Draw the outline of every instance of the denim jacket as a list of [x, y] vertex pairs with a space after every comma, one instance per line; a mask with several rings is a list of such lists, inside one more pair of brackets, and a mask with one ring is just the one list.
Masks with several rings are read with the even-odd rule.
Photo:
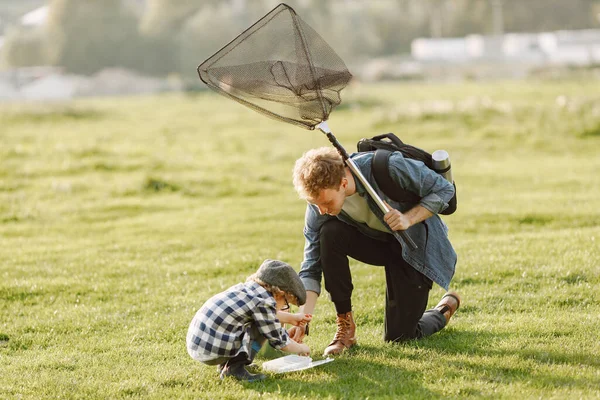
[[[419, 161], [402, 157], [401, 152], [394, 152], [389, 159], [389, 174], [400, 186], [417, 194], [421, 197], [420, 205], [431, 211], [434, 215], [406, 230], [418, 247], [415, 251], [402, 243], [402, 258], [414, 268], [442, 287], [447, 290], [455, 271], [457, 256], [448, 238], [448, 228], [437, 214], [445, 209], [454, 194], [453, 185]], [[375, 230], [362, 223], [354, 221], [343, 210], [338, 216], [321, 215], [315, 205], [308, 204], [306, 211], [304, 232], [305, 240], [304, 257], [299, 274], [306, 289], [320, 294], [321, 289], [322, 269], [320, 257], [320, 229], [327, 220], [336, 218], [355, 227], [364, 234], [378, 240], [389, 240], [390, 234]], [[384, 194], [378, 186], [372, 174], [371, 167], [373, 152], [351, 154], [352, 159], [380, 197], [395, 209], [405, 212], [412, 208], [414, 204], [396, 202]], [[362, 183], [355, 177], [356, 188], [359, 195], [366, 198], [371, 211], [387, 226], [383, 219], [384, 214], [370, 197]]]

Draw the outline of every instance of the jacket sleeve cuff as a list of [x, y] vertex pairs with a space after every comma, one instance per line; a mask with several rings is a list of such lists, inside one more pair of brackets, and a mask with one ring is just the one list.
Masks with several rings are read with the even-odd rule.
[[319, 281], [309, 278], [305, 277], [300, 279], [302, 280], [302, 281], [306, 290], [308, 291], [312, 291], [317, 293], [317, 295], [320, 295], [321, 289], [321, 285]]
[[274, 342], [269, 342], [274, 349], [280, 350], [285, 347], [291, 343], [291, 338], [286, 334], [283, 340]]
[[438, 214], [446, 208], [448, 207], [448, 204], [444, 202], [444, 201], [441, 197], [434, 193], [431, 193], [421, 199], [420, 204], [422, 206], [434, 214]]

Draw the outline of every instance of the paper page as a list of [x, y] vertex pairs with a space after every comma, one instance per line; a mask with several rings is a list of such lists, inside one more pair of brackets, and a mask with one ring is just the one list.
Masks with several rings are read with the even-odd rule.
[[294, 355], [289, 355], [263, 363], [262, 368], [265, 370], [278, 373], [298, 371], [311, 368], [334, 360], [330, 358], [313, 362], [310, 357], [306, 357]]

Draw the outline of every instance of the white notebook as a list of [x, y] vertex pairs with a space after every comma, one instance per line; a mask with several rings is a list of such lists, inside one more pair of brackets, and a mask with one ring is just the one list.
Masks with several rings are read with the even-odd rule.
[[278, 373], [291, 372], [307, 369], [333, 361], [333, 358], [327, 358], [323, 360], [314, 361], [309, 357], [294, 355], [288, 355], [263, 363], [262, 368], [267, 371]]

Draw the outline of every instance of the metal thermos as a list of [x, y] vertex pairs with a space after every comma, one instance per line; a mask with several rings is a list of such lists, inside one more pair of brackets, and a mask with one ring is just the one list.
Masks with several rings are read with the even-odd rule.
[[451, 183], [453, 183], [453, 180], [449, 155], [447, 151], [443, 150], [436, 150], [432, 155], [433, 166], [434, 170], [443, 176], [447, 180]]

